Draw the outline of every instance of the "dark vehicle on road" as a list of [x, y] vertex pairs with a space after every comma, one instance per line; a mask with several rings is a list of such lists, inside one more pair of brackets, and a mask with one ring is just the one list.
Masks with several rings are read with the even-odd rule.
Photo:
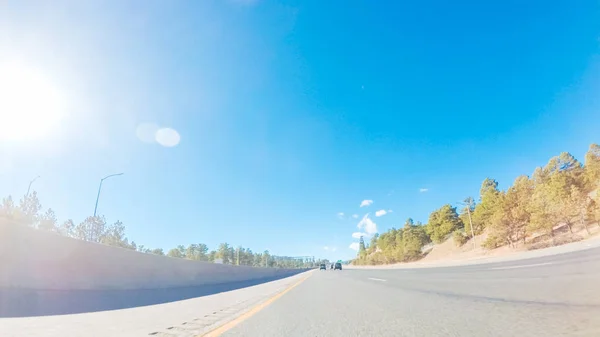
[[335, 263], [334, 270], [342, 270], [342, 266], [341, 263], [337, 262], [339, 263]]
[[321, 264], [320, 266], [320, 270], [326, 270], [326, 265], [325, 264]]

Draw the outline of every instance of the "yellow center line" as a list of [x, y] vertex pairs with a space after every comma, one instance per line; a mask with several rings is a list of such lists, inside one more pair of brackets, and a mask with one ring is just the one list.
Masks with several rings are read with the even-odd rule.
[[307, 276], [265, 301], [259, 304], [247, 312], [238, 317], [231, 321], [215, 329], [197, 337], [216, 337], [221, 335], [257, 313], [278, 299], [310, 277], [312, 274], [312, 270]]

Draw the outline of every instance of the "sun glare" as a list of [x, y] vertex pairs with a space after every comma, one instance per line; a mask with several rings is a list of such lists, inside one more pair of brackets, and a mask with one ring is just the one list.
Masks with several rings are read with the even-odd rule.
[[56, 127], [64, 115], [65, 111], [64, 101], [56, 87], [45, 77], [32, 69], [17, 63], [0, 63], [0, 140], [8, 140], [13, 141], [37, 139], [45, 136]]

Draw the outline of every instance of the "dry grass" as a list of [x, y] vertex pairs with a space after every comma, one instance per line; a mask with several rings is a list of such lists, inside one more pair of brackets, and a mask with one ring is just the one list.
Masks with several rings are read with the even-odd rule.
[[540, 249], [551, 247], [584, 240], [600, 234], [600, 227], [593, 225], [589, 226], [590, 234], [588, 235], [584, 228], [574, 226], [572, 235], [565, 224], [554, 228], [554, 239], [546, 234], [537, 234], [529, 238], [525, 244], [521, 242], [515, 247], [504, 246], [490, 250], [486, 250], [480, 246], [487, 239], [487, 233], [482, 234], [475, 237], [476, 244], [475, 248], [471, 239], [461, 247], [457, 247], [451, 237], [444, 242], [435, 246], [418, 262], [440, 262], [449, 261], [470, 260], [485, 257], [496, 257], [513, 254], [517, 252]]
[[588, 227], [590, 234], [582, 227], [574, 226], [572, 234], [566, 225], [555, 227], [554, 232], [554, 238], [546, 234], [537, 235], [529, 240], [526, 245], [527, 250], [533, 250], [546, 248], [584, 240], [588, 238], [593, 237], [600, 234], [600, 227], [593, 225]]

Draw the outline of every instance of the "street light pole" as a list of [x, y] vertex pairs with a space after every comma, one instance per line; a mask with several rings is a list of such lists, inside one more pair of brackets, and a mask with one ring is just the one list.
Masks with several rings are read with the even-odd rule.
[[33, 179], [30, 182], [28, 187], [27, 192], [25, 196], [25, 199], [27, 199], [28, 195], [29, 195], [31, 186], [33, 183], [34, 182], [39, 178], [41, 177], [39, 175], [37, 176]]
[[117, 173], [119, 174], [115, 174], [109, 175], [101, 179], [100, 182], [97, 197], [95, 205], [94, 213], [94, 217], [96, 217], [96, 213], [99, 199], [101, 191], [103, 181], [111, 177], [123, 175], [123, 173]]

